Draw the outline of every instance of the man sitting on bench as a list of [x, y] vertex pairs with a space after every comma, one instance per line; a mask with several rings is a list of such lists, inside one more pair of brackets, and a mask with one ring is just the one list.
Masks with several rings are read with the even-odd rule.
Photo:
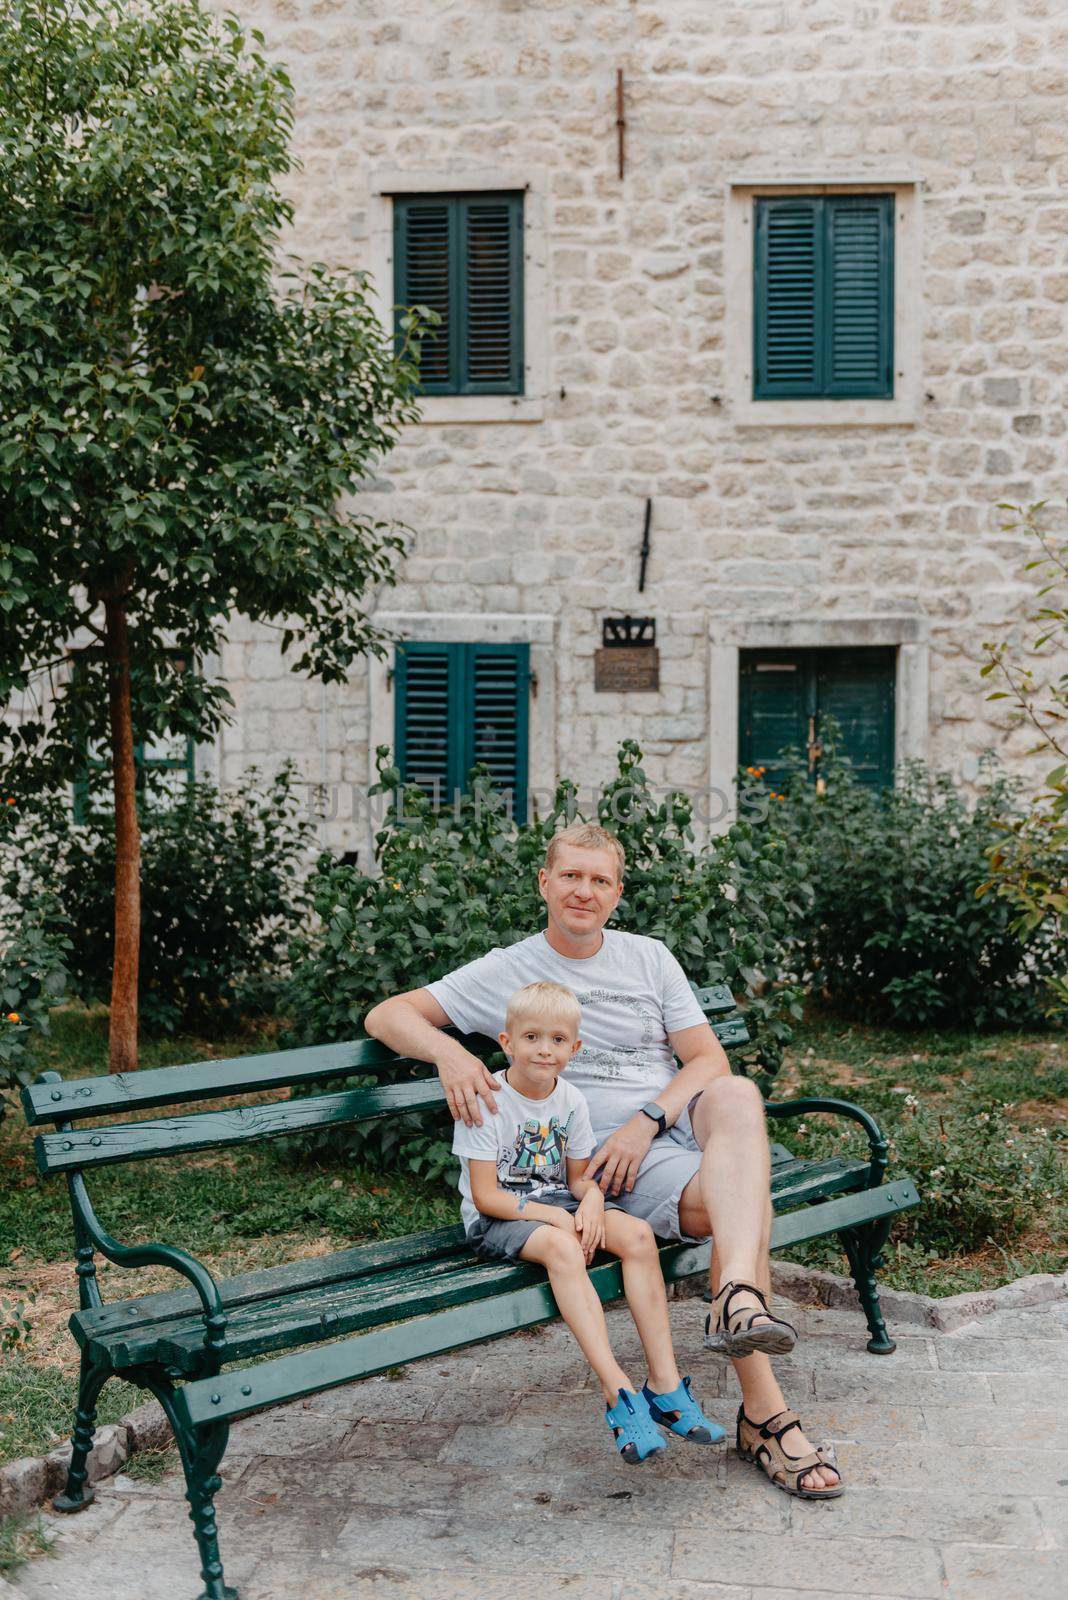
[[786, 1492], [806, 1498], [831, 1498], [843, 1493], [839, 1472], [810, 1444], [783, 1398], [768, 1356], [791, 1349], [795, 1331], [769, 1310], [770, 1166], [763, 1104], [755, 1084], [731, 1074], [727, 1059], [674, 956], [658, 940], [605, 928], [623, 893], [624, 852], [616, 836], [595, 825], [574, 824], [552, 837], [538, 883], [548, 913], [545, 931], [487, 954], [428, 986], [384, 1000], [366, 1016], [365, 1030], [397, 1052], [435, 1065], [454, 1120], [481, 1127], [481, 1102], [495, 1113], [494, 1080], [481, 1061], [440, 1030], [450, 1027], [495, 1038], [503, 1026], [508, 997], [518, 988], [541, 979], [562, 984], [575, 992], [583, 1011], [583, 1047], [570, 1065], [567, 1078], [586, 1096], [598, 1145], [588, 1170], [618, 1205], [647, 1221], [662, 1240], [696, 1240], [713, 1236], [711, 1342], [732, 1357], [743, 1393], [738, 1424], [738, 1448]]

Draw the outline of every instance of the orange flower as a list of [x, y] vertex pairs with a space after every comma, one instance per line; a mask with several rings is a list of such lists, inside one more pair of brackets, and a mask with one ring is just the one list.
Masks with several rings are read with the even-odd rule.
[[15, 797], [8, 797], [6, 803], [8, 806], [12, 806], [16, 804]]
[[14, 1023], [20, 1022], [20, 1015], [16, 1012], [12, 1011], [7, 1014], [7, 1020]]

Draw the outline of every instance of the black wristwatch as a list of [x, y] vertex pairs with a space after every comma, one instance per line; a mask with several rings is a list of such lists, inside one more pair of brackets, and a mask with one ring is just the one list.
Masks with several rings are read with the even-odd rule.
[[655, 1102], [649, 1102], [641, 1107], [641, 1112], [657, 1124], [657, 1136], [662, 1135], [666, 1130], [667, 1126], [666, 1115], [660, 1105]]

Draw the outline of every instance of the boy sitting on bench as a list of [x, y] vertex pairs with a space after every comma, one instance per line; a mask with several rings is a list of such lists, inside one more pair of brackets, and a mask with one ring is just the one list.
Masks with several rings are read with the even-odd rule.
[[[680, 1379], [672, 1345], [666, 1296], [655, 1237], [648, 1223], [606, 1200], [596, 1182], [584, 1175], [596, 1143], [584, 1096], [561, 1076], [580, 1046], [580, 1006], [571, 990], [552, 982], [535, 982], [515, 992], [508, 1003], [505, 1028], [498, 1037], [510, 1064], [495, 1080], [497, 1110], [478, 1126], [455, 1125], [453, 1149], [461, 1161], [462, 1214], [469, 1241], [482, 1257], [538, 1263], [546, 1269], [559, 1308], [602, 1386], [608, 1422], [624, 1460], [633, 1465], [666, 1448], [655, 1423], [692, 1442], [711, 1443], [723, 1439], [725, 1430], [705, 1416], [690, 1392], [690, 1379]], [[648, 1363], [648, 1382], [638, 1391], [613, 1355], [600, 1300], [585, 1270], [599, 1248], [620, 1258], [625, 1293]]]

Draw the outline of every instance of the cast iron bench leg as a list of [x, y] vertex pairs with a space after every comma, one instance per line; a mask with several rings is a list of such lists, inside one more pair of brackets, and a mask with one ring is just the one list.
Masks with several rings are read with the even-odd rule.
[[877, 1354], [891, 1354], [896, 1348], [896, 1343], [888, 1333], [880, 1304], [876, 1273], [881, 1264], [881, 1252], [889, 1235], [892, 1219], [885, 1217], [839, 1232], [839, 1238], [847, 1256], [853, 1278], [866, 1318], [871, 1336], [867, 1344], [868, 1351]]
[[87, 1482], [87, 1460], [93, 1444], [98, 1397], [110, 1375], [110, 1369], [92, 1365], [83, 1352], [81, 1363], [78, 1401], [72, 1438], [72, 1455], [64, 1491], [53, 1498], [54, 1511], [70, 1514], [83, 1510], [92, 1503], [95, 1497], [94, 1490]]
[[223, 1484], [216, 1470], [224, 1455], [229, 1436], [229, 1423], [225, 1420], [197, 1430], [184, 1428], [176, 1415], [173, 1402], [174, 1390], [170, 1382], [157, 1374], [147, 1375], [137, 1378], [157, 1396], [171, 1424], [182, 1462], [186, 1483], [186, 1494], [201, 1562], [201, 1574], [206, 1588], [197, 1600], [238, 1600], [238, 1589], [225, 1585], [223, 1566], [219, 1553], [214, 1497]]

